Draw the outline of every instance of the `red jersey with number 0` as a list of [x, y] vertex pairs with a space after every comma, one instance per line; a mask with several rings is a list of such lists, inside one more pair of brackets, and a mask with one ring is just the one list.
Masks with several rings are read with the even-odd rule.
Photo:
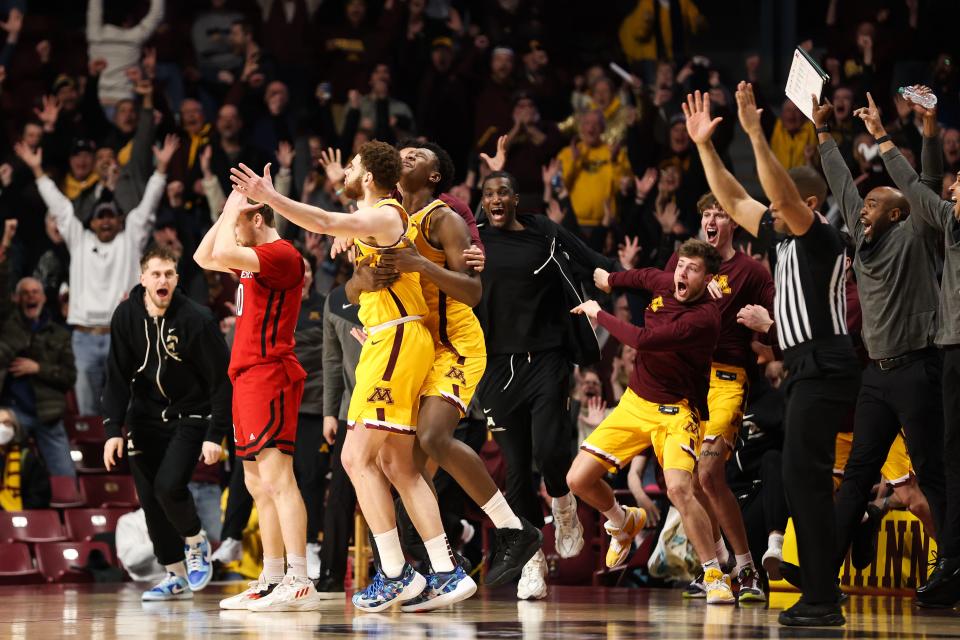
[[278, 240], [251, 248], [257, 253], [260, 265], [260, 272], [237, 271], [240, 281], [236, 295], [237, 316], [229, 372], [231, 380], [252, 366], [271, 363], [284, 364], [291, 382], [304, 378], [306, 374], [294, 355], [294, 334], [300, 310], [305, 268], [300, 252], [287, 240]]

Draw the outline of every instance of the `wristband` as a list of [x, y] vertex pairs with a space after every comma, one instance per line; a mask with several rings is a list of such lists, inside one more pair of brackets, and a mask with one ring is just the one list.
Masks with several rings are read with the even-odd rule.
[[875, 141], [878, 145], [891, 140], [890, 134], [886, 134], [877, 139], [876, 137]]
[[825, 125], [821, 127], [816, 129], [816, 133], [819, 134], [825, 134], [830, 132], [830, 128], [829, 125]]

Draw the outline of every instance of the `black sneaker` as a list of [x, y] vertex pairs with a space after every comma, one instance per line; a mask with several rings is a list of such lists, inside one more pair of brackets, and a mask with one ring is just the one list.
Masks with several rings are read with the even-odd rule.
[[934, 567], [925, 584], [917, 589], [917, 601], [920, 606], [935, 608], [953, 608], [960, 600], [960, 556], [951, 558], [941, 556], [936, 559]]
[[737, 601], [741, 603], [766, 603], [766, 596], [760, 582], [759, 575], [753, 566], [747, 566], [740, 570], [737, 576], [736, 581], [739, 587], [737, 595]]
[[542, 532], [525, 519], [520, 517], [523, 529], [496, 529], [495, 553], [485, 579], [485, 586], [494, 587], [507, 583], [519, 576], [524, 566], [536, 553], [540, 549], [543, 539]]
[[872, 564], [876, 555], [877, 540], [883, 516], [881, 510], [875, 505], [871, 503], [866, 506], [867, 520], [858, 525], [854, 533], [851, 546], [851, 561], [854, 568], [862, 571]]
[[808, 604], [798, 600], [796, 604], [780, 613], [778, 620], [781, 625], [790, 626], [814, 627], [821, 626], [841, 626], [845, 624], [845, 618], [839, 605], [835, 603], [831, 604]]
[[321, 572], [320, 576], [314, 583], [316, 591], [322, 599], [341, 599], [345, 598], [344, 580], [335, 578], [328, 572]]

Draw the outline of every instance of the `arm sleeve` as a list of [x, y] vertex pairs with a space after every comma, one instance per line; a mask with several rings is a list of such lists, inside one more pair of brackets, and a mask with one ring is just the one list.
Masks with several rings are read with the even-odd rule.
[[849, 169], [841, 154], [835, 141], [832, 138], [819, 145], [823, 170], [831, 192], [838, 201], [841, 214], [848, 229], [857, 241], [863, 236], [860, 216], [863, 205], [863, 201], [858, 192]]
[[121, 338], [126, 332], [121, 325], [124, 306], [120, 305], [114, 313], [111, 323], [111, 334], [114, 338], [110, 342], [107, 364], [106, 378], [102, 396], [102, 408], [104, 416], [104, 425], [108, 439], [121, 436], [121, 429], [125, 419], [130, 400], [130, 382], [134, 373], [134, 359], [127, 346], [126, 341]]
[[[705, 331], [704, 323], [692, 322], [690, 318], [682, 316], [673, 322], [653, 329], [637, 326], [623, 321], [604, 311], [600, 311], [597, 319], [599, 324], [606, 329], [623, 344], [628, 344], [639, 350], [655, 352], [667, 352], [689, 347], [703, 342], [705, 337], [712, 335], [716, 338], [716, 332]], [[691, 316], [700, 317], [700, 313], [688, 313], [684, 316]]]
[[571, 262], [591, 272], [597, 267], [612, 272], [620, 269], [618, 262], [599, 253], [590, 248], [583, 240], [562, 226], [550, 221], [548, 222], [556, 229], [556, 235], [565, 251], [569, 254]]
[[153, 119], [154, 109], [142, 108], [138, 118], [138, 123], [133, 140], [129, 161], [121, 169], [120, 177], [117, 187], [117, 199], [121, 206], [126, 205], [132, 209], [143, 197], [148, 179], [152, 175], [153, 163], [152, 144], [154, 140], [156, 127]]
[[72, 254], [82, 239], [84, 230], [81, 222], [76, 218], [72, 204], [48, 176], [43, 176], [37, 180], [37, 188], [47, 208], [54, 219], [59, 231], [63, 237], [68, 249]]
[[223, 209], [226, 199], [225, 195], [219, 181], [214, 174], [207, 178], [203, 178], [201, 183], [207, 202], [210, 213], [211, 222], [215, 224]]
[[633, 269], [622, 272], [610, 273], [609, 280], [610, 286], [617, 288], [625, 288], [646, 290], [652, 293], [670, 287], [673, 281], [672, 275], [668, 272], [653, 268], [643, 268], [641, 269]]
[[302, 258], [293, 246], [283, 240], [253, 247], [257, 255], [260, 265], [258, 276], [267, 286], [273, 289], [287, 289], [292, 288], [303, 279], [304, 269]]
[[232, 423], [232, 386], [227, 374], [230, 357], [230, 353], [223, 336], [216, 321], [211, 318], [204, 320], [201, 333], [195, 341], [190, 353], [196, 353], [198, 371], [206, 384], [210, 394], [212, 419], [206, 433], [205, 440], [219, 444], [230, 430]]
[[164, 0], [151, 0], [148, 12], [140, 23], [132, 29], [134, 37], [141, 43], [149, 39], [160, 23], [163, 17]]
[[923, 138], [921, 154], [921, 170], [920, 181], [938, 195], [941, 192], [944, 168], [942, 145], [940, 137], [936, 136], [929, 138], [925, 136]]
[[100, 32], [102, 27], [103, 0], [89, 0], [87, 10], [87, 14], [86, 35], [88, 42], [98, 41], [101, 36]]
[[322, 368], [323, 382], [323, 412], [324, 416], [338, 417], [345, 387], [343, 373], [343, 353], [330, 308], [330, 297], [328, 297], [325, 306], [323, 321], [323, 364]]
[[918, 220], [928, 226], [940, 232], [945, 232], [951, 215], [952, 203], [941, 200], [939, 196], [920, 182], [916, 173], [896, 147], [881, 156], [888, 172], [896, 184], [910, 203], [911, 214], [908, 218], [908, 224], [913, 220]]
[[125, 232], [128, 236], [130, 242], [134, 243], [138, 250], [142, 248], [152, 229], [159, 204], [165, 189], [166, 180], [165, 176], [155, 172], [148, 181], [143, 197], [138, 205], [127, 214], [125, 222]]

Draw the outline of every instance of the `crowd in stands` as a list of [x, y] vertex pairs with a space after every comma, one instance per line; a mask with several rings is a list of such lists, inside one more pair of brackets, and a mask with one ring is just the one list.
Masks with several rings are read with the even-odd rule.
[[[373, 139], [394, 143], [414, 136], [447, 149], [457, 169], [451, 193], [478, 210], [482, 177], [503, 169], [516, 177], [522, 211], [540, 213], [579, 235], [595, 250], [628, 265], [664, 267], [678, 244], [701, 233], [698, 201], [708, 189], [702, 164], [687, 131], [681, 104], [693, 89], [709, 93], [715, 116], [724, 118], [712, 139], [723, 161], [745, 182], [754, 168], [734, 162], [736, 110], [732, 89], [741, 78], [754, 83], [769, 144], [784, 167], [821, 167], [815, 126], [783, 93], [769, 62], [753, 52], [721, 66], [691, 47], [710, 26], [710, 13], [690, 0], [615, 2], [608, 13], [593, 3], [538, 0], [98, 0], [40, 3], [0, 0], [0, 221], [0, 466], [4, 466], [0, 509], [44, 506], [49, 499], [48, 476], [76, 476], [64, 423], [66, 415], [99, 415], [113, 312], [140, 278], [139, 258], [151, 243], [168, 247], [179, 257], [180, 286], [191, 298], [209, 307], [229, 339], [234, 318], [236, 276], [200, 269], [191, 257], [230, 193], [229, 169], [241, 162], [259, 172], [269, 161], [278, 192], [332, 210], [350, 210], [341, 169], [361, 144]], [[944, 168], [943, 198], [960, 168], [960, 83], [955, 56], [921, 42], [923, 25], [936, 18], [937, 3], [829, 1], [820, 26], [799, 43], [831, 74], [825, 95], [834, 105], [830, 129], [862, 195], [892, 181], [884, 171], [877, 145], [853, 112], [872, 93], [897, 147], [919, 171], [922, 137], [922, 118], [895, 90], [901, 84], [926, 83], [938, 97]], [[322, 371], [337, 362], [328, 350], [326, 295], [349, 278], [353, 267], [343, 253], [331, 258], [332, 239], [280, 222], [279, 231], [302, 251], [310, 266], [297, 354], [312, 376], [302, 410], [331, 447], [342, 396], [324, 394]], [[635, 353], [598, 328], [603, 360], [575, 374], [569, 445], [574, 448], [602, 419], [626, 388]], [[205, 505], [217, 504], [230, 475], [222, 466], [201, 469], [192, 487]], [[592, 291], [619, 318], [640, 323], [647, 300], [634, 293], [612, 297]], [[756, 345], [767, 381], [754, 395], [775, 394], [783, 371], [771, 349]], [[322, 503], [309, 515], [312, 542], [322, 527], [323, 483], [314, 477], [309, 490]], [[200, 513], [211, 539], [219, 539], [219, 506]], [[617, 481], [658, 514], [639, 481]], [[761, 261], [770, 249], [738, 237], [738, 246]], [[837, 227], [844, 224], [832, 197], [822, 211]], [[616, 61], [627, 74], [614, 73], [607, 63]]]

